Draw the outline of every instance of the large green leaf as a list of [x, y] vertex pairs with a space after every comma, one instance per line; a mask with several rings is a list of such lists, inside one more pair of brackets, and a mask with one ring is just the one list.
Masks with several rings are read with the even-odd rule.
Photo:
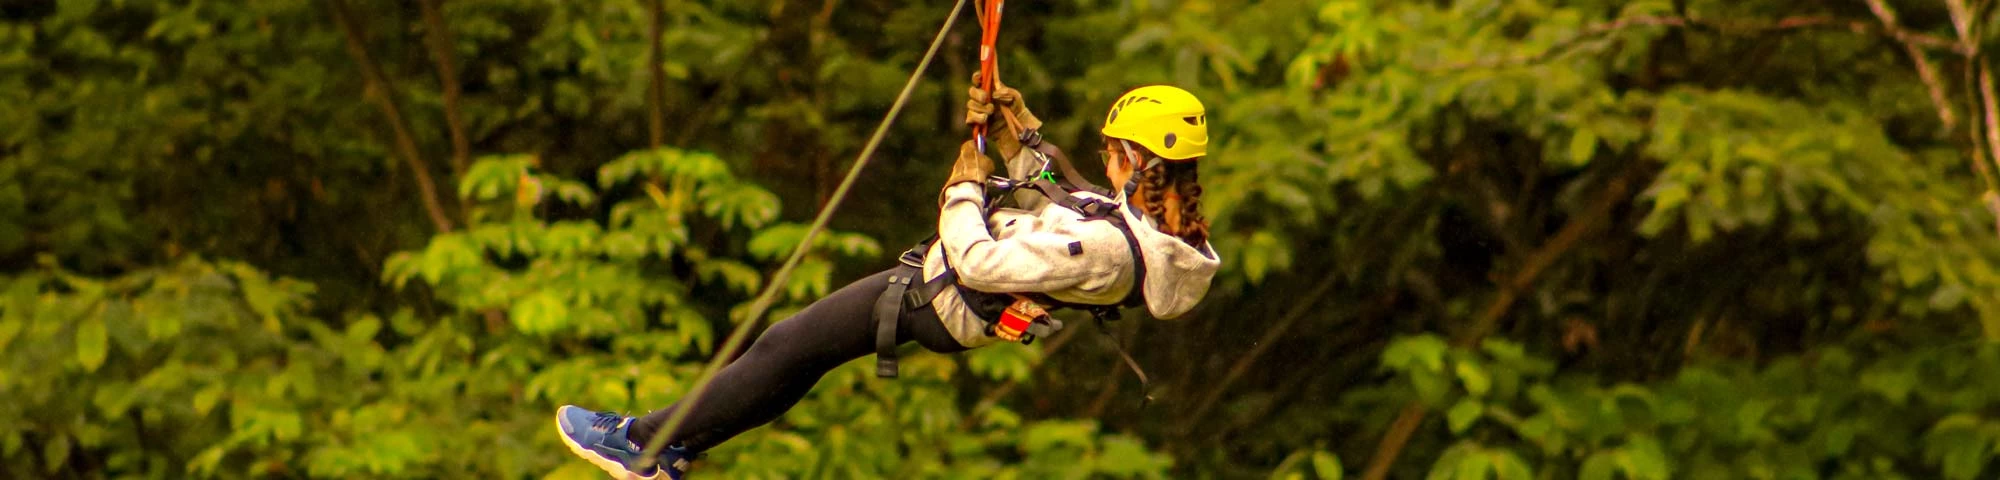
[[95, 371], [105, 363], [108, 353], [108, 334], [102, 317], [95, 316], [80, 319], [76, 327], [75, 348], [77, 362], [86, 371]]
[[1448, 425], [1453, 433], [1461, 433], [1468, 429], [1484, 412], [1484, 405], [1476, 400], [1468, 398], [1461, 400], [1450, 409], [1447, 414]]
[[1344, 476], [1344, 468], [1338, 456], [1324, 451], [1314, 451], [1311, 458], [1316, 475], [1322, 480], [1341, 480]]

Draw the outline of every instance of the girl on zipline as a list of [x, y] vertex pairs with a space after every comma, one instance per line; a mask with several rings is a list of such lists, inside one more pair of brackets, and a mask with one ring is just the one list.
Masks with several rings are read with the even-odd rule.
[[[1144, 305], [1154, 318], [1171, 319], [1187, 313], [1204, 297], [1219, 262], [1208, 241], [1208, 223], [1200, 213], [1197, 163], [1206, 153], [1208, 139], [1204, 106], [1190, 92], [1171, 86], [1146, 86], [1127, 92], [1112, 105], [1102, 127], [1107, 178], [1121, 187], [1111, 198], [1064, 178], [1065, 189], [1043, 180], [1040, 199], [1021, 189], [1006, 199], [988, 183], [994, 164], [972, 140], [963, 144], [941, 193], [936, 236], [905, 253], [900, 265], [849, 284], [763, 332], [743, 355], [719, 371], [677, 428], [661, 437], [665, 443], [654, 462], [639, 462], [645, 448], [681, 403], [636, 417], [569, 406], [559, 408], [556, 421], [563, 441], [577, 454], [618, 478], [680, 480], [697, 456], [740, 433], [775, 420], [804, 397], [824, 374], [849, 361], [877, 352], [880, 376], [894, 376], [894, 347], [913, 341], [935, 353], [955, 353], [1005, 340], [1016, 341], [1048, 327], [1044, 308], [1089, 309], [1102, 316], [1115, 307]], [[1033, 144], [1040, 122], [1027, 109], [1018, 91], [995, 83], [991, 94], [975, 85], [968, 103], [967, 124], [986, 125], [996, 103]], [[1002, 132], [992, 136], [1014, 179], [1050, 178], [1048, 158]], [[1001, 201], [1014, 201], [1016, 208], [990, 208]]]

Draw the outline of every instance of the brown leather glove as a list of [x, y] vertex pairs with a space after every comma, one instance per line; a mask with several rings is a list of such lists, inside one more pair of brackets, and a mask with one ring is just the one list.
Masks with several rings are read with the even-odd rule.
[[1006, 127], [1005, 116], [994, 116], [997, 102], [999, 107], [1009, 109], [1022, 131], [1037, 130], [1043, 123], [1029, 111], [1019, 91], [1007, 86], [1003, 83], [996, 82], [994, 90], [990, 95], [979, 87], [981, 75], [975, 72], [972, 79], [973, 86], [968, 89], [968, 97], [966, 123], [972, 125], [984, 123], [989, 125], [988, 141], [1000, 149], [1000, 153], [1003, 158], [1013, 158], [1019, 151], [1021, 146], [1012, 129]]
[[1020, 127], [1024, 130], [1038, 129], [1043, 123], [1033, 115], [1026, 105], [1020, 92], [1002, 82], [995, 82], [994, 90], [990, 95], [979, 87], [982, 74], [975, 72], [972, 77], [972, 85], [968, 90], [969, 101], [968, 106], [967, 125], [990, 121], [989, 115], [994, 113], [994, 104], [1008, 108], [1016, 120], [1020, 121]]
[[968, 182], [985, 182], [994, 170], [993, 161], [988, 157], [977, 150], [976, 144], [972, 141], [967, 141], [962, 144], [958, 157], [952, 167], [950, 175], [944, 187], [949, 188], [959, 183]]

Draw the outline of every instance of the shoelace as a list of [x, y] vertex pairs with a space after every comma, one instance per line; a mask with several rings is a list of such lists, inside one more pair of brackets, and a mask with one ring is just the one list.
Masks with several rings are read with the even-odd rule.
[[609, 432], [617, 428], [624, 421], [624, 417], [620, 414], [609, 412], [598, 412], [592, 421], [591, 428], [601, 432]]

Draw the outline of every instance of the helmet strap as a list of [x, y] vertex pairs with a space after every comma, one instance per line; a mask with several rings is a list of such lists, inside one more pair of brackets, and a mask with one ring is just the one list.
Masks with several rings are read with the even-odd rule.
[[1135, 178], [1139, 173], [1157, 166], [1163, 163], [1159, 157], [1142, 157], [1132, 146], [1129, 140], [1120, 139], [1119, 143], [1126, 155], [1127, 162], [1131, 164], [1137, 164], [1139, 158], [1147, 158], [1142, 167], [1135, 168], [1133, 173]]
[[1124, 151], [1127, 165], [1133, 165], [1140, 164], [1138, 158], [1147, 158], [1142, 167], [1134, 168], [1127, 181], [1122, 188], [1126, 198], [1126, 206], [1136, 215], [1143, 217], [1143, 211], [1138, 210], [1135, 197], [1139, 179], [1142, 173], [1161, 164], [1161, 160], [1157, 157], [1141, 157], [1135, 148], [1133, 148], [1129, 140], [1119, 139], [1119, 145]]

